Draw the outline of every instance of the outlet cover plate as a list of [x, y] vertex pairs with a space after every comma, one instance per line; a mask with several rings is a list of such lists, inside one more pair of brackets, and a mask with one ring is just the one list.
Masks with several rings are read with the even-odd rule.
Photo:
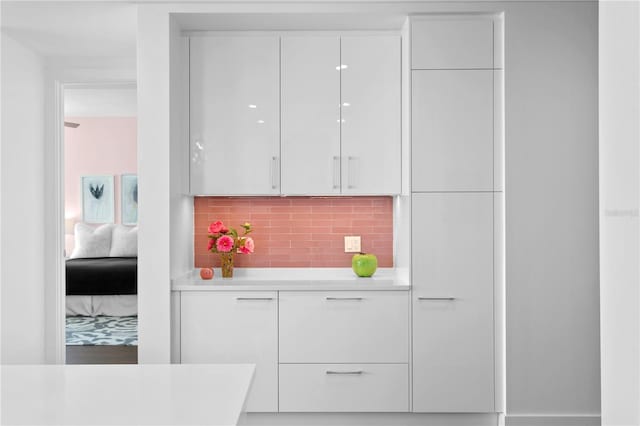
[[359, 236], [346, 236], [344, 237], [345, 245], [345, 253], [357, 253], [361, 252], [361, 237]]

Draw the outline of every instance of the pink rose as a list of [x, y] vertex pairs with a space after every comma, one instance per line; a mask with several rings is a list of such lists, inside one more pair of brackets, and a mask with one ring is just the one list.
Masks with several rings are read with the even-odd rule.
[[254, 252], [255, 247], [253, 239], [250, 237], [246, 237], [243, 240], [244, 242], [243, 246], [239, 248], [239, 251], [243, 254], [249, 254]]
[[218, 221], [214, 222], [209, 225], [208, 232], [211, 234], [215, 234], [222, 231], [221, 230], [225, 227], [221, 221]]
[[208, 242], [207, 249], [209, 251], [211, 251], [214, 246], [216, 242], [216, 239], [214, 238], [210, 238]]
[[223, 225], [219, 232], [223, 234], [225, 234], [229, 232], [229, 228], [228, 228]]
[[225, 252], [225, 253], [229, 252], [233, 249], [234, 243], [234, 241], [232, 237], [228, 236], [223, 236], [219, 238], [218, 238], [216, 242], [216, 246], [218, 251], [221, 252]]

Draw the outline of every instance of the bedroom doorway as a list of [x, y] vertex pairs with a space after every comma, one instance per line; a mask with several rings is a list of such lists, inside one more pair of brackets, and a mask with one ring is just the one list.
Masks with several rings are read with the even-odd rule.
[[66, 364], [137, 364], [138, 327], [137, 321], [137, 112], [135, 83], [110, 83], [106, 84], [64, 84], [63, 89], [64, 109], [63, 166], [65, 287], [64, 298], [65, 312], [64, 331]]

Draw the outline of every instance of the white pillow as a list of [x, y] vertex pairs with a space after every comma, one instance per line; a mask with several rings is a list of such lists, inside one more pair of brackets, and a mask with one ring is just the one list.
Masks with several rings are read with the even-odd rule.
[[133, 226], [135, 227], [120, 225], [114, 225], [113, 230], [111, 248], [109, 255], [111, 257], [137, 257], [137, 246], [138, 226]]
[[70, 258], [87, 258], [108, 257], [111, 249], [112, 235], [113, 224], [105, 224], [97, 227], [81, 222], [75, 224], [75, 246]]

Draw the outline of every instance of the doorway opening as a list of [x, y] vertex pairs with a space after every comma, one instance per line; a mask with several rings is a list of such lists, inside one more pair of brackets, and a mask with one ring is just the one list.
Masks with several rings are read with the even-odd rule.
[[66, 364], [126, 364], [137, 363], [138, 330], [137, 323], [137, 213], [138, 203], [137, 166], [137, 116], [135, 83], [102, 84], [65, 84], [63, 88], [64, 110], [63, 166], [64, 186], [64, 270], [65, 354]]

